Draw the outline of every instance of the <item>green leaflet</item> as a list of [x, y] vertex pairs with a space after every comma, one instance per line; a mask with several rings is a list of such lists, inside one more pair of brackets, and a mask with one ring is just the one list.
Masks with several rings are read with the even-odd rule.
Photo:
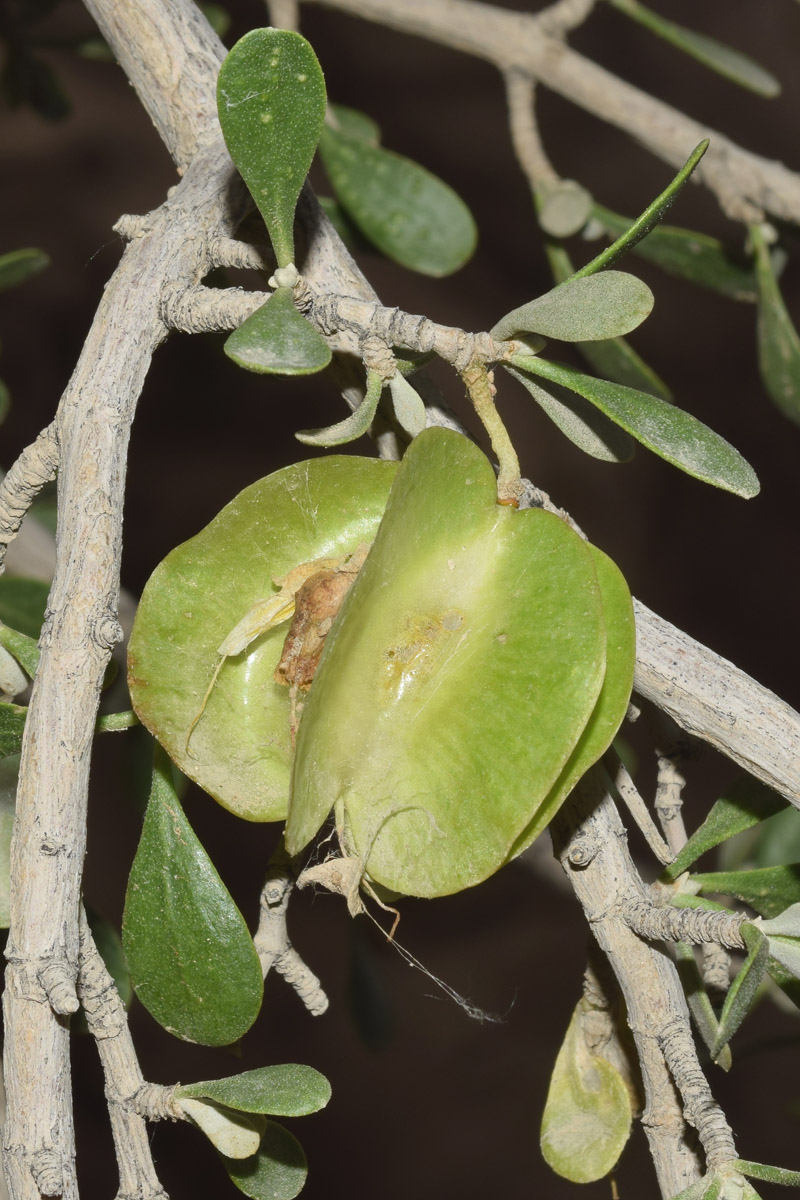
[[396, 418], [401, 427], [411, 438], [415, 437], [425, 429], [427, 420], [427, 414], [424, 402], [412, 385], [407, 382], [402, 373], [398, 370], [388, 381]]
[[27, 711], [26, 707], [8, 703], [0, 702], [0, 759], [20, 753]]
[[[676, 226], [659, 223], [633, 249], [638, 256], [653, 263], [668, 273], [736, 300], [751, 302], [756, 300], [757, 290], [756, 279], [752, 264], [744, 255], [732, 252], [723, 242], [706, 234]], [[632, 225], [631, 219], [620, 215], [596, 203], [593, 208], [593, 215], [612, 237], [619, 237]]]
[[738, 972], [729, 989], [719, 1019], [719, 1029], [715, 1043], [711, 1050], [712, 1058], [716, 1059], [739, 1027], [751, 1008], [766, 971], [770, 952], [770, 941], [754, 926], [743, 926], [743, 933], [748, 949], [748, 955]]
[[592, 551], [562, 522], [539, 510], [516, 511], [496, 504], [496, 478], [486, 457], [462, 436], [442, 429], [427, 429], [411, 444], [402, 462], [376, 540], [328, 638], [298, 732], [286, 842], [293, 855], [314, 836], [334, 804], [345, 851], [361, 861], [372, 880], [398, 893], [427, 896], [451, 893], [485, 879], [507, 860], [520, 836], [532, 831], [559, 780], [595, 709], [611, 653], [603, 618], [603, 597]]
[[746, 461], [727, 441], [689, 414], [647, 393], [582, 374], [570, 367], [532, 356], [514, 355], [510, 360], [512, 365], [560, 384], [584, 396], [656, 454], [694, 477], [745, 498], [750, 498], [758, 494], [759, 486], [755, 473]]
[[800, 1187], [800, 1172], [774, 1166], [743, 1160], [737, 1160], [734, 1165], [741, 1175], [785, 1186]]
[[757, 334], [759, 367], [766, 390], [779, 409], [791, 420], [800, 424], [800, 338], [786, 309], [773, 268], [768, 246], [761, 225], [750, 226], [750, 237], [754, 248], [758, 298]]
[[157, 748], [152, 788], [141, 837], [128, 882], [123, 923], [123, 943], [137, 997], [161, 1025], [180, 1038], [208, 1045], [227, 1045], [238, 1040], [254, 1022], [261, 1005], [263, 983], [259, 959], [244, 920], [183, 813], [171, 781], [171, 768], [164, 752]]
[[257, 1154], [245, 1159], [232, 1159], [221, 1155], [222, 1162], [235, 1186], [253, 1200], [293, 1200], [303, 1188], [308, 1171], [306, 1158], [299, 1141], [278, 1122], [269, 1121]]
[[566, 437], [587, 454], [602, 461], [618, 463], [629, 461], [633, 456], [635, 443], [628, 433], [607, 418], [600, 410], [577, 394], [555, 386], [546, 391], [527, 374], [503, 363], [508, 374], [524, 387], [540, 407]]
[[374, 419], [383, 387], [383, 379], [378, 373], [368, 370], [366, 392], [360, 405], [349, 417], [329, 427], [298, 431], [295, 435], [296, 439], [305, 444], [330, 447], [348, 443], [367, 433]]
[[326, 124], [320, 142], [320, 155], [337, 197], [351, 219], [365, 236], [386, 256], [406, 267], [438, 278], [458, 270], [473, 254], [477, 239], [475, 223], [465, 204], [451, 188], [418, 164], [365, 139], [363, 127], [355, 127], [350, 117], [342, 121], [340, 130]]
[[590, 193], [581, 185], [573, 180], [560, 179], [553, 183], [542, 187], [537, 197], [537, 216], [540, 227], [550, 237], [568, 237], [580, 231], [592, 213], [593, 199]]
[[[0, 621], [30, 639], [38, 640], [40, 634], [51, 586], [46, 581], [3, 575], [0, 579]], [[8, 649], [14, 651], [14, 647], [7, 644]]]
[[279, 267], [285, 267], [294, 260], [293, 224], [295, 208], [322, 130], [326, 106], [325, 83], [319, 63], [309, 43], [297, 33], [272, 28], [252, 30], [235, 44], [221, 66], [217, 88], [218, 112], [223, 135], [232, 158], [263, 217], [273, 245]]
[[178, 1105], [187, 1118], [204, 1133], [223, 1157], [235, 1160], [246, 1159], [256, 1154], [267, 1125], [266, 1118], [257, 1114], [245, 1114], [210, 1101], [178, 1097]]
[[187, 737], [219, 660], [218, 647], [253, 606], [277, 593], [276, 583], [301, 563], [350, 554], [375, 536], [397, 464], [350, 456], [331, 456], [289, 466], [243, 490], [202, 532], [170, 553], [148, 582], [138, 609], [129, 649], [129, 684], [132, 702], [141, 720], [166, 748], [176, 765], [224, 806], [243, 818], [261, 821], [281, 820], [286, 816], [291, 762], [289, 689], [273, 679], [289, 626], [280, 624], [257, 637], [243, 652], [226, 660], [187, 747]]
[[714, 805], [705, 820], [689, 839], [674, 862], [667, 867], [664, 873], [668, 879], [674, 880], [696, 861], [701, 855], [745, 830], [753, 827], [787, 807], [787, 802], [766, 786], [748, 774], [740, 777]]
[[16, 286], [45, 269], [50, 264], [50, 258], [44, 251], [34, 248], [23, 248], [0, 255], [0, 291]]
[[506, 314], [492, 327], [491, 336], [498, 340], [508, 340], [518, 333], [534, 332], [548, 338], [580, 342], [600, 340], [621, 336], [636, 328], [650, 313], [654, 302], [652, 293], [646, 284], [626, 272], [605, 271], [589, 277], [575, 276], [534, 300]]
[[332, 356], [330, 348], [315, 327], [295, 308], [292, 289], [280, 286], [272, 295], [268, 301], [248, 317], [227, 339], [224, 345], [225, 353], [239, 366], [258, 373], [290, 375], [304, 375], [318, 372], [329, 364]]
[[318, 1111], [328, 1103], [331, 1093], [330, 1085], [325, 1077], [311, 1067], [300, 1064], [282, 1064], [254, 1069], [229, 1077], [179, 1086], [176, 1092], [178, 1098], [208, 1099], [238, 1111], [271, 1115], [295, 1117]]
[[699, 885], [702, 893], [730, 895], [746, 903], [765, 918], [775, 918], [792, 904], [800, 903], [800, 863], [749, 870], [703, 873], [692, 876], [693, 882]]
[[619, 1071], [604, 1059], [590, 1050], [584, 1037], [580, 1003], [573, 1016], [554, 1068], [542, 1121], [541, 1146], [544, 1159], [558, 1175], [577, 1183], [587, 1183], [603, 1178], [613, 1169], [629, 1137], [632, 1119], [630, 1095]]
[[707, 992], [695, 958], [694, 947], [687, 943], [677, 942], [673, 945], [678, 972], [692, 1019], [708, 1052], [723, 1070], [727, 1071], [731, 1068], [732, 1056], [728, 1046], [724, 1046], [718, 1055], [714, 1057], [712, 1053], [719, 1039], [719, 1021]]
[[613, 6], [661, 38], [717, 73], [744, 88], [766, 98], [773, 98], [781, 92], [780, 82], [768, 71], [748, 56], [737, 50], [708, 36], [686, 28], [645, 7], [636, 0], [611, 0]]

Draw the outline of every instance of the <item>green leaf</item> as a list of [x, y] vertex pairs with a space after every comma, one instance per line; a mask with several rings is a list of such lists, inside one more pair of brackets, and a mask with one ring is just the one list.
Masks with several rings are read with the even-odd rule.
[[0, 646], [0, 698], [6, 701], [13, 701], [28, 688], [28, 678], [15, 659], [4, 647]]
[[796, 423], [800, 423], [800, 338], [785, 306], [774, 271], [769, 249], [761, 226], [753, 225], [750, 229], [750, 237], [754, 249], [758, 297], [757, 335], [759, 368], [767, 392], [783, 414]]
[[235, 44], [221, 66], [217, 89], [218, 113], [226, 145], [267, 226], [279, 267], [285, 267], [294, 260], [293, 222], [296, 205], [322, 131], [326, 106], [326, 90], [321, 68], [309, 43], [299, 33], [271, 28], [252, 30]]
[[[719, 1038], [719, 1021], [703, 982], [696, 960], [693, 946], [683, 942], [673, 944], [678, 972], [692, 1019], [705, 1046], [712, 1057]], [[725, 1046], [715, 1060], [720, 1067], [726, 1071], [730, 1069], [732, 1058], [729, 1046]]]
[[490, 331], [495, 340], [506, 340], [521, 332], [535, 332], [547, 338], [579, 342], [601, 340], [620, 336], [637, 327], [650, 313], [654, 302], [652, 293], [645, 283], [625, 272], [605, 271], [590, 277], [574, 277], [534, 300], [506, 314]]
[[384, 383], [383, 378], [376, 372], [368, 371], [366, 392], [362, 401], [356, 410], [347, 418], [329, 427], [298, 431], [295, 435], [296, 439], [305, 444], [330, 447], [345, 444], [366, 434], [374, 420]]
[[329, 105], [329, 111], [328, 124], [336, 131], [345, 136], [359, 140], [373, 146], [379, 146], [381, 138], [380, 127], [371, 117], [360, 111], [346, 106], [336, 105]]
[[37, 642], [32, 638], [4, 624], [0, 624], [0, 646], [18, 662], [31, 680], [34, 676], [38, 665], [40, 653]]
[[714, 805], [705, 820], [690, 838], [673, 863], [668, 866], [663, 874], [673, 881], [707, 851], [737, 835], [787, 807], [787, 802], [761, 782], [748, 775], [740, 777]]
[[189, 1098], [178, 1098], [178, 1106], [194, 1125], [202, 1130], [222, 1156], [236, 1160], [249, 1158], [256, 1154], [267, 1125], [266, 1118], [256, 1114], [245, 1114], [211, 1102]]
[[370, 878], [397, 893], [430, 896], [462, 890], [496, 871], [548, 798], [594, 710], [606, 670], [607, 637], [593, 552], [563, 521], [539, 509], [519, 511], [498, 504], [494, 471], [485, 456], [463, 436], [437, 427], [420, 433], [405, 453], [374, 544], [330, 634], [299, 726], [286, 840], [290, 855], [299, 852], [317, 832], [334, 803], [346, 851], [364, 863]]
[[202, 2], [199, 6], [204, 16], [211, 26], [213, 30], [220, 39], [224, 39], [231, 25], [231, 16], [227, 9], [221, 4]]
[[[670, 389], [638, 354], [624, 338], [613, 338], [607, 340], [575, 343], [577, 350], [597, 374], [627, 386], [638, 388], [667, 400], [671, 399]], [[574, 274], [573, 265], [564, 247], [549, 238], [545, 244], [545, 251], [556, 283], [562, 283]]]
[[774, 1166], [743, 1160], [738, 1160], [733, 1164], [741, 1175], [784, 1186], [800, 1186], [800, 1172]]
[[0, 928], [7, 929], [10, 923], [10, 845], [13, 829], [15, 810], [15, 801], [19, 769], [19, 755], [16, 754], [0, 759]]
[[316, 328], [295, 308], [292, 289], [281, 287], [274, 292], [269, 300], [247, 318], [227, 339], [224, 345], [225, 354], [239, 366], [258, 373], [289, 375], [304, 375], [319, 372], [331, 362], [331, 350]]
[[157, 749], [151, 793], [140, 841], [128, 882], [123, 923], [123, 941], [132, 979], [139, 999], [163, 1027], [182, 1039], [209, 1045], [227, 1045], [238, 1040], [251, 1026], [259, 1012], [263, 990], [260, 962], [245, 922], [182, 811], [171, 781], [171, 768], [164, 752]]
[[407, 381], [399, 370], [388, 381], [396, 418], [403, 430], [413, 438], [419, 434], [425, 429], [427, 421], [427, 414], [424, 402], [412, 386]]
[[552, 237], [568, 237], [580, 231], [591, 215], [593, 202], [591, 194], [581, 185], [575, 181], [561, 179], [542, 188], [537, 196], [537, 217], [540, 226], [545, 233]]
[[800, 863], [751, 870], [703, 873], [692, 877], [703, 893], [730, 895], [746, 903], [761, 915], [768, 918], [776, 917], [791, 905], [800, 903]]
[[304, 1186], [308, 1171], [306, 1157], [297, 1139], [280, 1124], [269, 1121], [257, 1155], [241, 1160], [220, 1157], [233, 1183], [246, 1195], [255, 1200], [291, 1200], [298, 1195]]
[[629, 435], [581, 396], [557, 387], [549, 391], [545, 390], [528, 375], [507, 364], [503, 364], [509, 375], [524, 387], [536, 402], [566, 437], [586, 453], [599, 460], [618, 463], [629, 461], [633, 456], [635, 443]]
[[632, 1120], [630, 1097], [625, 1083], [617, 1069], [590, 1049], [584, 1036], [580, 1004], [573, 1016], [552, 1075], [541, 1126], [541, 1149], [547, 1164], [560, 1176], [576, 1183], [587, 1183], [603, 1178], [613, 1169], [629, 1137]]
[[[3, 575], [0, 579], [0, 621], [31, 639], [38, 640], [46, 609], [50, 586], [46, 581]], [[8, 644], [8, 649], [14, 652], [14, 648]]]
[[359, 545], [373, 540], [398, 464], [351, 456], [331, 456], [289, 466], [243, 490], [201, 533], [172, 552], [151, 577], [139, 605], [129, 648], [129, 684], [132, 702], [142, 722], [160, 740], [180, 769], [228, 809], [249, 820], [275, 821], [286, 817], [291, 762], [289, 689], [274, 680], [287, 631], [285, 623], [265, 631], [239, 655], [226, 659], [187, 747], [187, 737], [219, 660], [218, 647], [256, 603], [276, 594], [274, 580], [281, 579], [300, 564], [353, 553]]
[[20, 753], [27, 712], [27, 708], [10, 703], [0, 702], [0, 759]]
[[683, 166], [670, 183], [621, 236], [611, 245], [575, 273], [576, 277], [587, 276], [606, 268], [641, 242], [661, 219], [680, 193], [710, 144], [707, 139], [698, 144]]
[[330, 1098], [331, 1090], [328, 1080], [312, 1067], [299, 1064], [283, 1064], [259, 1068], [221, 1079], [203, 1081], [177, 1087], [176, 1097], [206, 1098], [238, 1111], [271, 1115], [295, 1117], [315, 1112], [326, 1106]]
[[320, 142], [320, 155], [338, 199], [358, 228], [383, 254], [404, 266], [430, 276], [440, 277], [458, 270], [473, 254], [477, 239], [475, 223], [465, 204], [450, 187], [419, 165], [406, 158], [366, 141], [360, 133], [355, 135], [325, 125]]
[[778, 80], [768, 71], [748, 56], [737, 50], [708, 36], [686, 28], [645, 7], [636, 0], [611, 0], [613, 6], [633, 19], [659, 37], [730, 81], [765, 98], [773, 98], [780, 94], [781, 86]]
[[761, 927], [765, 933], [800, 939], [800, 903], [795, 903], [777, 915], [763, 922]]
[[706, 1200], [709, 1196], [709, 1186], [715, 1186], [718, 1180], [718, 1176], [715, 1172], [712, 1176], [705, 1176], [674, 1197], [673, 1200]]
[[772, 954], [769, 959], [767, 970], [772, 980], [795, 1006], [800, 1010], [800, 978], [794, 973], [788, 969], [777, 959]]
[[713, 1059], [717, 1057], [739, 1027], [751, 1008], [766, 971], [770, 950], [769, 940], [753, 926], [748, 926], [752, 933], [744, 935], [750, 952], [729, 988], [720, 1016], [718, 1036], [711, 1052]]
[[655, 453], [691, 476], [745, 498], [750, 498], [758, 494], [759, 484], [753, 469], [729, 443], [690, 414], [651, 395], [607, 381], [585, 375], [565, 365], [535, 357], [513, 355], [511, 364], [560, 384], [587, 398], [609, 417]]
[[[653, 263], [669, 274], [706, 288], [738, 301], [755, 301], [757, 294], [756, 278], [751, 262], [742, 255], [735, 254], [721, 241], [703, 233], [671, 225], [658, 224], [633, 249], [638, 256]], [[632, 225], [631, 219], [620, 215], [600, 205], [594, 205], [593, 215], [612, 237], [619, 237]]]
[[16, 286], [45, 269], [50, 263], [50, 258], [44, 251], [34, 248], [23, 248], [0, 255], [0, 291]]
[[[794, 806], [788, 804], [784, 809], [760, 824], [746, 852], [746, 861], [756, 867], [764, 867], [788, 865], [800, 861], [800, 814]], [[726, 868], [740, 865], [736, 862], [727, 862], [723, 864]]]

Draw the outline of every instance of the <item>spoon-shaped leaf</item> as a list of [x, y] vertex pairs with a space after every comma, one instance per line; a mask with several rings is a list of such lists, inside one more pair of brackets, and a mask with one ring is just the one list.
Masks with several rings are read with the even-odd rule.
[[507, 858], [517, 837], [531, 825], [592, 715], [606, 670], [606, 637], [601, 594], [591, 550], [564, 522], [541, 510], [518, 511], [496, 504], [496, 478], [486, 457], [462, 435], [436, 427], [414, 439], [401, 463], [376, 540], [329, 636], [299, 727], [286, 838], [288, 852], [295, 854], [314, 836], [334, 804], [347, 851], [361, 860], [372, 879], [398, 893], [431, 896], [458, 891], [492, 874]]
[[746, 89], [766, 98], [773, 98], [781, 92], [780, 82], [768, 71], [748, 56], [737, 50], [708, 36], [686, 28], [645, 7], [636, 0], [611, 0], [612, 5], [658, 36], [717, 73]]
[[347, 418], [329, 427], [299, 431], [294, 436], [304, 444], [328, 447], [345, 444], [365, 434], [373, 422], [384, 383], [383, 378], [376, 372], [368, 371], [366, 392], [362, 401], [356, 410]]
[[301, 1145], [293, 1135], [277, 1122], [269, 1121], [257, 1154], [245, 1159], [233, 1159], [220, 1156], [231, 1179], [238, 1189], [253, 1200], [292, 1200], [302, 1191], [308, 1172], [307, 1161]]
[[578, 232], [585, 224], [592, 212], [593, 200], [591, 194], [581, 185], [573, 180], [560, 180], [541, 189], [541, 193], [537, 198], [537, 217], [540, 226], [545, 233], [552, 237], [568, 237]]
[[745, 498], [750, 498], [758, 494], [759, 484], [754, 471], [742, 456], [724, 439], [688, 413], [649, 394], [582, 374], [570, 367], [531, 356], [513, 356], [512, 364], [576, 391], [589, 400], [651, 450], [689, 475]]
[[756, 225], [750, 228], [750, 237], [754, 248], [758, 296], [758, 310], [757, 331], [759, 366], [764, 384], [771, 398], [783, 413], [796, 423], [800, 423], [800, 338], [786, 309], [773, 268], [768, 246], [761, 227]]
[[245, 922], [185, 816], [172, 785], [170, 764], [164, 752], [157, 748], [151, 792], [140, 841], [128, 881], [123, 926], [123, 942], [137, 996], [160, 1024], [182, 1039], [209, 1045], [227, 1045], [239, 1039], [252, 1024], [260, 1010], [263, 988], [260, 963]]
[[35, 248], [23, 248], [0, 255], [0, 291], [18, 285], [47, 267], [51, 261], [45, 252]]
[[276, 290], [268, 301], [253, 313], [227, 339], [224, 346], [225, 353], [239, 366], [258, 373], [293, 375], [311, 374], [324, 369], [331, 361], [331, 350], [317, 330], [294, 306], [292, 289], [280, 287]]
[[[657, 265], [667, 273], [739, 301], [754, 301], [756, 297], [756, 280], [752, 265], [742, 254], [737, 255], [721, 241], [706, 234], [672, 225], [658, 224], [632, 249], [640, 257]], [[612, 237], [620, 237], [632, 225], [632, 220], [600, 205], [594, 205], [593, 214]]]
[[563, 1044], [559, 1052], [551, 1079], [541, 1126], [541, 1149], [547, 1164], [561, 1177], [577, 1183], [588, 1183], [605, 1177], [614, 1167], [630, 1135], [632, 1117], [630, 1095], [620, 1072], [608, 1061], [591, 1051], [586, 1043], [580, 1005], [573, 1016]]
[[173, 550], [154, 572], [140, 601], [129, 648], [129, 688], [140, 719], [163, 744], [180, 769], [236, 815], [263, 822], [286, 817], [291, 759], [289, 690], [273, 679], [288, 629], [284, 623], [264, 633], [237, 656], [226, 659], [187, 747], [187, 737], [219, 660], [218, 647], [254, 604], [277, 593], [276, 583], [299, 564], [350, 553], [374, 538], [397, 465], [372, 459], [332, 456], [289, 466], [245, 489], [196, 537]]
[[626, 462], [633, 457], [635, 442], [624, 430], [604, 416], [595, 406], [576, 394], [556, 387], [548, 391], [543, 388], [528, 375], [506, 364], [506, 371], [525, 388], [536, 402], [567, 438], [589, 455], [602, 461], [615, 462]]
[[651, 313], [654, 299], [649, 287], [635, 276], [620, 271], [605, 271], [589, 277], [574, 277], [534, 300], [506, 314], [489, 332], [498, 340], [506, 340], [521, 332], [534, 332], [546, 337], [567, 341], [593, 341], [620, 336], [636, 328]]
[[249, 31], [231, 50], [220, 68], [217, 90], [219, 120], [229, 152], [264, 219], [280, 267], [286, 267], [294, 258], [293, 225], [296, 204], [319, 140], [326, 109], [326, 90], [321, 68], [309, 43], [296, 32], [269, 28]]
[[266, 1121], [264, 1116], [240, 1113], [211, 1102], [189, 1098], [179, 1098], [179, 1107], [192, 1123], [201, 1129], [220, 1153], [228, 1158], [239, 1159], [247, 1158], [257, 1153], [262, 1136], [266, 1128]]
[[472, 216], [463, 201], [449, 186], [415, 162], [326, 124], [320, 142], [320, 155], [338, 199], [350, 217], [368, 239], [388, 257], [411, 269], [436, 277], [447, 275], [459, 269], [473, 254], [478, 234]]
[[398, 370], [388, 382], [396, 418], [401, 426], [413, 439], [426, 428], [427, 416], [425, 405], [419, 394], [405, 378], [403, 374]]
[[616, 241], [575, 273], [577, 277], [591, 275], [608, 267], [620, 257], [636, 246], [654, 227], [663, 217], [677, 197], [708, 148], [709, 144], [707, 139], [698, 144], [683, 166], [670, 183]]
[[301, 1064], [282, 1064], [258, 1068], [228, 1077], [179, 1086], [175, 1093], [177, 1097], [205, 1098], [239, 1111], [272, 1115], [296, 1117], [318, 1111], [328, 1103], [331, 1093], [330, 1083], [322, 1074], [311, 1067]]

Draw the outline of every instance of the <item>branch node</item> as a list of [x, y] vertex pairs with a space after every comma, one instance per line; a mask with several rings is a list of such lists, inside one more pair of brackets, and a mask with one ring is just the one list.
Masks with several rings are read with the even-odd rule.
[[51, 961], [39, 970], [39, 979], [44, 989], [50, 1004], [54, 1012], [60, 1015], [68, 1015], [77, 1011], [80, 1006], [75, 987], [75, 972], [64, 959]]
[[48, 1197], [57, 1197], [62, 1195], [63, 1187], [63, 1173], [61, 1157], [54, 1151], [49, 1149], [41, 1149], [32, 1156], [30, 1164], [31, 1173], [41, 1194]]

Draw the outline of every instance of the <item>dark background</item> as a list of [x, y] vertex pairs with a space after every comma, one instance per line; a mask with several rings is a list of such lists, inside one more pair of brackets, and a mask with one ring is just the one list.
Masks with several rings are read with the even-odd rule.
[[[280, 979], [268, 980], [264, 1012], [243, 1045], [243, 1066], [282, 1061], [308, 1061], [330, 1076], [335, 1095], [326, 1113], [293, 1124], [312, 1164], [306, 1197], [458, 1197], [610, 1197], [607, 1180], [580, 1190], [555, 1178], [539, 1157], [538, 1126], [550, 1069], [579, 992], [587, 934], [573, 898], [518, 863], [475, 891], [433, 903], [406, 901], [398, 937], [431, 972], [503, 1020], [477, 1025], [396, 954], [363, 918], [352, 927], [339, 899], [322, 894], [297, 900], [292, 935], [332, 997], [329, 1014], [311, 1020]], [[656, 311], [631, 341], [672, 387], [677, 401], [742, 449], [762, 479], [762, 494], [748, 503], [693, 481], [643, 450], [625, 467], [593, 463], [564, 441], [512, 382], [503, 383], [499, 403], [520, 449], [524, 471], [551, 494], [621, 566], [637, 596], [798, 707], [800, 701], [795, 623], [800, 430], [773, 409], [760, 384], [755, 361], [755, 308], [703, 293], [631, 259], [656, 293]], [[119, 69], [56, 49], [46, 55], [62, 78], [74, 110], [65, 121], [49, 125], [28, 112], [1, 113], [0, 251], [37, 244], [53, 257], [49, 271], [0, 299], [1, 374], [12, 390], [13, 408], [2, 430], [0, 461], [5, 468], [51, 418], [122, 246], [110, 228], [122, 212], [142, 213], [158, 205], [176, 179], [172, 164]], [[500, 78], [486, 63], [312, 6], [303, 10], [303, 31], [316, 47], [333, 100], [367, 110], [382, 125], [385, 146], [416, 158], [457, 188], [475, 213], [482, 237], [475, 259], [451, 279], [430, 282], [369, 254], [361, 262], [385, 303], [476, 331], [550, 286], [524, 180], [511, 155]], [[292, 431], [341, 419], [343, 405], [326, 380], [266, 381], [236, 370], [221, 354], [221, 339], [175, 336], [158, 353], [147, 381], [132, 441], [122, 582], [136, 594], [165, 552], [200, 529], [241, 488], [285, 463], [308, 457]], [[571, 41], [576, 48], [751, 149], [800, 169], [797, 146], [799, 6], [790, 0], [696, 4], [688, 0], [659, 0], [658, 11], [748, 51], [783, 80], [784, 93], [773, 102], [752, 97], [669, 48], [603, 4]], [[734, 1125], [743, 1157], [797, 1167], [796, 1051], [749, 1053], [772, 1034], [793, 1035], [793, 1019], [768, 1006], [747, 1022], [731, 1078], [713, 1070], [713, 1083]], [[664, 187], [672, 172], [638, 145], [556, 96], [541, 94], [542, 133], [557, 169], [587, 185], [602, 203], [634, 216]], [[118, 921], [141, 817], [133, 778], [119, 779], [119, 742], [100, 747], [92, 801], [86, 888], [93, 904]], [[261, 873], [276, 837], [274, 827], [242, 826], [200, 793], [191, 793], [186, 809], [249, 921], [255, 918]], [[114, 1171], [98, 1069], [89, 1039], [79, 1039], [74, 1052], [81, 1170], [86, 1197], [109, 1195]], [[231, 1052], [178, 1045], [136, 1005], [130, 1016], [146, 1077], [163, 1083], [233, 1073], [240, 1065]], [[172, 1196], [236, 1194], [201, 1138], [188, 1127], [156, 1127], [155, 1157]], [[381, 1050], [365, 1048], [348, 1015], [348, 977], [367, 955], [394, 1025], [392, 1036]], [[711, 196], [692, 186], [670, 218], [741, 243], [743, 230], [722, 218]], [[657, 1193], [639, 1130], [617, 1173], [622, 1200]], [[687, 789], [687, 820], [695, 824], [733, 771], [708, 757]], [[45, 28], [56, 35], [91, 29], [77, 4], [65, 3]], [[235, 0], [228, 43], [264, 18], [260, 3]], [[790, 261], [782, 282], [790, 310], [800, 317], [800, 269]], [[451, 404], [464, 413], [460, 382], [436, 370]]]

